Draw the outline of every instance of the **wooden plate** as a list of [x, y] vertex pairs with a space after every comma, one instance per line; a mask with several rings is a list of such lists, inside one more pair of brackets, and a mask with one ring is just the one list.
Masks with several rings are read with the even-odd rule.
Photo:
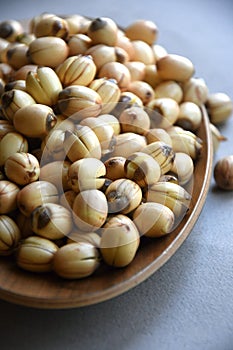
[[0, 298], [10, 302], [32, 307], [41, 308], [68, 308], [84, 306], [100, 302], [114, 297], [123, 293], [137, 285], [145, 280], [163, 265], [176, 251], [188, 236], [197, 220], [205, 202], [210, 182], [212, 170], [212, 156], [213, 152], [208, 117], [206, 110], [202, 107], [203, 117], [202, 125], [199, 129], [198, 136], [204, 141], [203, 146], [202, 154], [195, 167], [193, 192], [191, 206], [188, 213], [176, 229], [170, 234], [160, 239], [148, 240], [143, 241], [133, 262], [125, 268], [117, 269], [113, 269], [103, 266], [93, 275], [85, 279], [68, 281], [61, 279], [54, 274], [44, 274], [40, 275], [20, 270], [10, 258], [0, 257]]

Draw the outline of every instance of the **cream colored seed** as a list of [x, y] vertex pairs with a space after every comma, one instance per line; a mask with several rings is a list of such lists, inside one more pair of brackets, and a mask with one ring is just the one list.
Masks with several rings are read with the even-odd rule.
[[183, 96], [183, 92], [181, 87], [177, 82], [173, 81], [169, 80], [171, 81], [166, 81], [162, 82], [156, 86], [154, 92], [154, 96], [155, 98], [159, 98], [168, 97], [173, 99], [179, 104], [182, 100]]
[[137, 227], [139, 231], [140, 235], [144, 235], [147, 237], [160, 237], [166, 235], [172, 231], [175, 220], [174, 212], [163, 204], [151, 202], [141, 204], [134, 212], [133, 215], [133, 221]]
[[132, 153], [140, 151], [146, 146], [146, 140], [144, 136], [130, 132], [126, 132], [116, 136], [116, 142], [112, 156], [122, 156], [126, 158], [132, 154]]
[[96, 79], [92, 81], [89, 87], [95, 91], [99, 94], [102, 100], [102, 109], [101, 114], [106, 114], [111, 112], [117, 104], [121, 94], [121, 91], [116, 81], [113, 79], [99, 78], [101, 79]]
[[202, 150], [203, 145], [203, 141], [192, 132], [183, 129], [178, 127], [173, 128], [175, 129], [168, 130], [170, 136], [172, 141], [172, 147], [175, 153], [176, 152], [183, 152], [189, 154], [193, 160], [197, 159], [200, 155]]
[[124, 109], [122, 113], [120, 114], [119, 118], [120, 126], [121, 124], [121, 129], [123, 133], [131, 132], [142, 135], [145, 135], [150, 127], [150, 120], [149, 116], [145, 110], [140, 107], [134, 106], [132, 106], [132, 107]]
[[0, 166], [4, 166], [5, 163], [8, 157], [17, 152], [28, 152], [28, 142], [26, 138], [21, 134], [16, 132], [8, 132], [0, 141], [0, 151], [1, 149], [0, 156]]
[[56, 68], [56, 72], [60, 80], [64, 87], [72, 85], [81, 85], [85, 86], [89, 85], [94, 78], [96, 73], [96, 66], [93, 59], [90, 55], [79, 55], [75, 56], [72, 56], [68, 58]]
[[141, 152], [136, 152], [126, 159], [124, 166], [126, 178], [130, 179], [137, 183], [139, 186], [143, 188], [157, 182], [159, 180], [161, 173], [161, 171], [159, 163], [153, 158], [149, 155], [145, 153]]
[[174, 125], [177, 120], [179, 113], [179, 105], [174, 99], [166, 97], [162, 97], [164, 98], [160, 98], [152, 99], [146, 106], [146, 110], [150, 117], [151, 121], [151, 127], [154, 128], [160, 128], [167, 129], [171, 126]]
[[131, 212], [141, 203], [142, 197], [142, 193], [141, 189], [137, 183], [131, 180], [123, 178], [124, 179], [118, 179], [112, 182], [107, 188], [105, 193], [108, 203], [108, 209], [109, 213], [118, 213], [127, 214]]
[[146, 65], [154, 64], [155, 63], [153, 51], [150, 45], [148, 45], [145, 41], [139, 40], [135, 40], [131, 41], [133, 48], [133, 56], [132, 60], [134, 61], [138, 61], [142, 62]]
[[210, 120], [213, 124], [217, 125], [222, 123], [226, 121], [231, 116], [233, 109], [233, 104], [230, 98], [227, 94], [223, 93], [215, 93], [208, 95], [206, 103], [206, 105]]
[[125, 28], [125, 35], [131, 40], [141, 40], [145, 42], [149, 45], [151, 45], [157, 40], [158, 34], [158, 29], [157, 25], [153, 22], [148, 20], [137, 20]]
[[101, 146], [97, 136], [92, 129], [87, 126], [77, 125], [76, 126], [75, 130], [72, 132], [68, 130], [65, 133], [64, 144], [64, 148], [69, 159], [73, 162], [83, 158], [94, 158], [101, 159]]
[[143, 80], [149, 84], [152, 88], [156, 88], [157, 85], [162, 82], [162, 80], [159, 75], [155, 64], [145, 65], [145, 73], [144, 78]]
[[[6, 75], [7, 71], [13, 73], [14, 69], [9, 63], [8, 65], [8, 61], [7, 54], [9, 49], [11, 49], [11, 50], [19, 45], [20, 44], [16, 42], [12, 43], [9, 43], [8, 41], [8, 45], [1, 51], [0, 55], [1, 67], [1, 71], [4, 63], [5, 73], [4, 71], [5, 79], [6, 77], [8, 81], [10, 76], [11, 75]], [[8, 68], [7, 70], [5, 69]]]
[[119, 119], [120, 114], [126, 109], [132, 107], [141, 107], [143, 110], [143, 103], [141, 99], [135, 94], [131, 92], [127, 91], [123, 91], [120, 96], [119, 100], [117, 104], [111, 113], [117, 118]]
[[130, 218], [122, 214], [118, 214], [110, 218], [104, 226], [102, 232], [100, 247], [101, 254], [104, 260], [108, 265], [116, 267], [123, 267], [129, 265], [133, 260], [138, 249], [140, 242], [140, 237], [137, 228], [133, 222]]
[[53, 128], [48, 134], [42, 141], [41, 146], [42, 156], [41, 161], [42, 165], [48, 161], [61, 161], [65, 159], [66, 155], [66, 153], [64, 147], [65, 131], [59, 129]]
[[81, 54], [85, 54], [86, 52], [90, 47], [92, 43], [90, 38], [87, 35], [83, 34], [79, 33], [81, 34], [74, 34], [70, 35], [67, 41], [67, 43], [69, 50], [69, 56], [73, 56]]
[[151, 186], [148, 190], [146, 194], [146, 201], [151, 202], [160, 203], [166, 206], [173, 211], [174, 215], [175, 215], [176, 219], [182, 220], [188, 209], [190, 205], [191, 195], [181, 186], [175, 183], [171, 182], [157, 182]]
[[27, 238], [22, 242], [17, 251], [16, 260], [18, 266], [23, 269], [29, 271], [39, 273], [48, 272], [52, 270], [54, 256], [58, 249], [57, 245], [49, 240], [44, 238], [35, 236], [32, 236]]
[[182, 102], [179, 106], [179, 114], [176, 123], [177, 125], [182, 127], [187, 130], [194, 131], [195, 131], [200, 127], [202, 120], [202, 114], [201, 110], [198, 105], [192, 102]]
[[102, 44], [97, 44], [99, 45], [94, 45], [89, 48], [85, 53], [87, 55], [91, 55], [97, 68], [98, 73], [99, 71], [106, 63], [113, 62], [118, 62], [122, 64], [128, 63], [129, 59], [128, 53], [123, 49], [123, 48], [115, 46], [110, 46]]
[[108, 210], [107, 200], [104, 194], [100, 190], [94, 189], [83, 191], [76, 196], [73, 205], [73, 218], [77, 228], [81, 230], [86, 232], [95, 231], [99, 229], [103, 225], [107, 218]]
[[42, 37], [50, 36], [57, 37], [64, 39], [66, 39], [69, 33], [68, 25], [64, 19], [55, 15], [52, 15], [48, 16], [44, 16], [37, 21], [36, 22], [33, 28], [33, 32], [37, 38]]
[[51, 240], [54, 240], [62, 238], [70, 233], [73, 227], [72, 215], [70, 211], [58, 204], [54, 203], [45, 203], [40, 206], [36, 207], [31, 214], [31, 222], [32, 230], [38, 235]]
[[99, 267], [99, 254], [97, 248], [93, 245], [89, 243], [83, 242], [71, 243], [64, 246], [59, 249], [55, 255], [53, 264], [53, 268], [57, 275], [63, 278], [68, 279], [77, 279], [84, 278], [93, 274], [95, 270]]
[[25, 185], [35, 181], [39, 178], [40, 172], [40, 165], [36, 157], [30, 153], [18, 152], [10, 156], [6, 161], [4, 167], [5, 173], [8, 178], [9, 179], [19, 185]]
[[29, 217], [34, 209], [44, 203], [58, 203], [59, 199], [58, 195], [58, 191], [56, 187], [51, 183], [46, 181], [37, 181], [22, 187], [17, 195], [17, 204], [19, 209], [25, 216]]
[[87, 117], [91, 117], [91, 116], [95, 117], [100, 114], [102, 107], [102, 102], [101, 98], [97, 92], [93, 90], [88, 87], [79, 85], [72, 85], [65, 88], [59, 93], [57, 106], [60, 111], [60, 113], [67, 117], [71, 116], [72, 119], [79, 121]]
[[106, 173], [106, 178], [112, 180], [112, 181], [116, 180], [120, 178], [124, 178], [125, 176], [124, 166], [126, 159], [126, 158], [119, 156], [115, 157], [111, 157], [107, 160], [105, 161]]
[[101, 68], [98, 75], [101, 79], [105, 77], [109, 79], [114, 79], [117, 81], [118, 85], [121, 90], [127, 90], [127, 88], [131, 80], [131, 78], [130, 73], [128, 69], [124, 64], [117, 62], [109, 62], [105, 64], [101, 67]]
[[171, 168], [174, 160], [175, 154], [173, 148], [167, 144], [161, 141], [156, 141], [154, 142], [149, 144], [144, 148], [143, 148], [141, 152], [143, 152], [149, 155], [160, 165], [161, 173], [162, 174], [164, 174], [168, 172]]
[[191, 61], [187, 58], [179, 55], [173, 54], [169, 54], [157, 60], [156, 64], [159, 75], [163, 80], [172, 80], [176, 81], [181, 82], [185, 81], [191, 78], [194, 73], [194, 67]]
[[39, 23], [43, 18], [47, 18], [55, 16], [54, 15], [53, 13], [49, 13], [45, 12], [47, 13], [42, 13], [38, 15], [32, 17], [29, 22], [29, 32], [34, 32], [34, 29], [38, 22]]
[[13, 212], [17, 207], [17, 196], [20, 190], [20, 188], [14, 183], [8, 180], [1, 180], [0, 183], [0, 214], [7, 214]]
[[194, 174], [194, 164], [192, 159], [188, 154], [181, 152], [177, 152], [175, 153], [175, 157], [171, 170], [172, 174], [173, 173], [177, 176], [178, 182], [182, 186], [189, 182], [192, 178]]
[[[53, 111], [49, 106], [41, 104], [33, 104], [28, 106], [20, 108], [14, 115], [13, 122], [15, 129], [19, 132], [28, 137], [37, 138], [42, 138], [46, 136], [49, 132], [56, 124], [56, 117]], [[33, 124], [31, 123], [33, 119]]]
[[165, 130], [161, 128], [152, 128], [154, 129], [149, 129], [147, 133], [145, 135], [146, 139], [148, 144], [158, 141], [161, 141], [168, 145], [172, 147], [172, 143], [171, 138], [166, 130]]
[[2, 21], [0, 24], [0, 37], [9, 41], [10, 42], [15, 42], [17, 38], [17, 36], [23, 33], [24, 31], [24, 29], [22, 25], [19, 21], [13, 20], [8, 20], [6, 21]]
[[0, 215], [0, 256], [3, 255], [3, 256], [12, 254], [17, 246], [20, 240], [21, 236], [20, 231], [18, 226], [13, 219], [6, 215]]
[[141, 81], [144, 79], [145, 73], [145, 69], [146, 65], [142, 62], [136, 61], [130, 61], [125, 63], [126, 67], [129, 69], [131, 77], [131, 82], [136, 81]]
[[105, 181], [104, 177], [106, 173], [106, 169], [103, 162], [95, 158], [83, 158], [72, 163], [67, 174], [68, 180], [73, 191], [78, 192], [90, 189], [99, 189], [103, 186]]
[[28, 52], [28, 47], [27, 45], [22, 43], [18, 43], [17, 45], [10, 45], [5, 49], [5, 53], [7, 61], [8, 64], [12, 67], [17, 70], [18, 69], [25, 65], [26, 65], [30, 63], [30, 60], [27, 54]]
[[153, 55], [154, 53], [155, 62], [156, 62], [161, 58], [167, 55], [168, 53], [166, 49], [162, 46], [158, 44], [154, 44], [153, 46], [152, 44]]
[[33, 105], [31, 104], [36, 104], [36, 102], [32, 96], [28, 93], [25, 91], [20, 90], [16, 89], [12, 89], [12, 90], [7, 91], [3, 94], [1, 98], [2, 108], [4, 115], [8, 120], [12, 122], [15, 114], [18, 110], [26, 106]]
[[119, 135], [120, 133], [120, 125], [119, 121], [114, 115], [108, 114], [101, 114], [101, 115], [97, 117], [100, 120], [107, 123], [109, 125], [113, 128], [114, 134], [115, 135]]
[[80, 122], [80, 125], [87, 126], [95, 133], [100, 143], [102, 156], [104, 156], [110, 153], [111, 153], [114, 148], [115, 140], [113, 128], [108, 124], [100, 119], [92, 117], [88, 118], [86, 118]]
[[199, 106], [200, 106], [206, 103], [208, 96], [208, 88], [205, 82], [202, 78], [193, 78], [195, 77], [191, 78], [187, 81], [182, 84], [183, 96], [183, 101], [187, 101], [192, 102]]
[[65, 19], [68, 26], [69, 32], [70, 35], [79, 33], [84, 34], [86, 34], [89, 26], [91, 22], [91, 20], [86, 17], [82, 16], [78, 14], [71, 14], [73, 15], [69, 15], [63, 16], [61, 17]]
[[57, 101], [58, 95], [63, 88], [61, 83], [57, 75], [53, 69], [49, 67], [38, 67], [36, 72], [29, 72], [26, 78], [26, 89], [29, 94], [34, 98], [37, 103], [44, 104], [50, 106], [55, 105]]
[[115, 22], [110, 18], [106, 17], [101, 17], [92, 20], [89, 27], [88, 26], [87, 34], [91, 39], [93, 44], [105, 44], [110, 46], [114, 46], [116, 45], [117, 37], [117, 26]]
[[46, 66], [54, 68], [63, 62], [67, 58], [68, 54], [68, 47], [66, 43], [63, 39], [56, 37], [50, 36], [45, 37], [37, 38], [30, 43], [29, 48], [29, 56], [34, 64], [42, 66]]
[[150, 102], [155, 96], [153, 88], [147, 83], [143, 81], [140, 81], [136, 80], [138, 81], [133, 81], [128, 85], [127, 89], [128, 91], [133, 93], [139, 97], [143, 103], [144, 104], [146, 104]]
[[56, 161], [50, 162], [40, 167], [40, 180], [49, 182], [56, 186], [59, 192], [60, 193], [69, 189], [70, 189], [70, 186], [68, 180], [68, 172], [71, 165], [71, 162], [67, 160], [60, 160]]

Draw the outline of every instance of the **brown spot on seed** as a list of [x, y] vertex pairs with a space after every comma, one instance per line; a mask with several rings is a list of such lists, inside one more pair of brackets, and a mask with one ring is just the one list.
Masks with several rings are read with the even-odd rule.
[[89, 28], [91, 32], [92, 31], [93, 32], [101, 29], [105, 27], [106, 25], [106, 21], [100, 18], [95, 18], [97, 19], [93, 20]]
[[37, 228], [40, 229], [44, 228], [50, 221], [50, 212], [47, 208], [39, 207], [35, 210], [38, 210], [39, 212], [37, 224]]

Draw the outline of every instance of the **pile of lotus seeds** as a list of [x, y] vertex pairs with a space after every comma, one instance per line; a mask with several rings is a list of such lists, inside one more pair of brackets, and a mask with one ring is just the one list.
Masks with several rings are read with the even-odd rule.
[[[111, 19], [105, 17], [90, 19], [78, 14], [61, 17], [54, 14], [45, 13], [31, 18], [26, 32], [19, 21], [11, 20], [0, 22], [0, 197], [0, 256], [12, 256], [18, 267], [33, 272], [52, 272], [65, 279], [76, 279], [92, 275], [102, 263], [117, 268], [126, 266], [132, 262], [140, 246], [142, 236], [156, 239], [172, 232], [187, 213], [192, 198], [191, 187], [195, 165], [202, 153], [203, 141], [196, 134], [202, 122], [202, 105], [207, 107], [215, 152], [223, 138], [217, 126], [227, 120], [232, 112], [232, 102], [225, 93], [210, 93], [204, 79], [196, 78], [194, 65], [188, 58], [167, 52], [165, 48], [157, 43], [158, 29], [154, 22], [146, 20], [137, 20], [123, 30]], [[219, 166], [215, 173], [225, 188], [232, 189], [232, 155], [230, 160]], [[227, 168], [228, 180], [224, 179], [222, 168]]]

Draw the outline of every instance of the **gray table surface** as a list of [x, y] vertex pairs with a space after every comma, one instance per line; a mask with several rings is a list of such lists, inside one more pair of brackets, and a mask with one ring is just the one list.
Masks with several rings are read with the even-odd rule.
[[[233, 193], [217, 191], [212, 180], [207, 200], [198, 221], [188, 238], [172, 258], [152, 276], [143, 283], [126, 293], [111, 300], [87, 307], [69, 310], [41, 310], [23, 307], [0, 301], [0, 350], [35, 350], [112, 349], [183, 350], [233, 350], [233, 224], [232, 219]], [[0, 21], [11, 18], [20, 19], [31, 17], [42, 12], [65, 13], [78, 13], [95, 17], [108, 15], [124, 26], [139, 18], [150, 19], [156, 22], [160, 31], [158, 43], [164, 45], [170, 53], [177, 53], [189, 57], [196, 67], [196, 76], [203, 77], [208, 85], [211, 92], [224, 91], [233, 98], [233, 4], [231, 0], [196, 0], [132, 1], [114, 0], [84, 1], [10, 0], [0, 4]], [[214, 163], [224, 155], [233, 154], [233, 116], [220, 130], [229, 139], [222, 143], [214, 159]]]

